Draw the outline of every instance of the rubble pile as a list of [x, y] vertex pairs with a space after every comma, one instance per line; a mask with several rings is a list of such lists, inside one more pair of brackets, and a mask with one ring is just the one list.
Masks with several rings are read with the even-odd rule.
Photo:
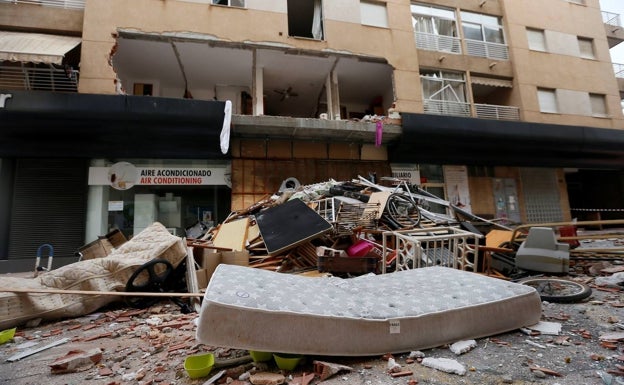
[[[421, 191], [413, 193], [407, 184], [394, 179], [383, 185], [372, 182], [360, 176], [358, 180], [348, 181], [330, 181], [311, 185], [291, 187], [285, 182], [279, 192], [243, 210], [233, 212], [222, 223], [199, 234], [187, 231], [187, 245], [196, 248], [203, 248], [215, 251], [242, 251], [248, 253], [248, 266], [276, 271], [293, 273], [326, 268], [324, 259], [336, 257], [355, 257], [348, 262], [355, 265], [350, 272], [348, 266], [330, 268], [332, 273], [353, 273], [378, 272], [381, 253], [381, 234], [385, 231], [405, 230], [420, 227], [457, 224], [457, 220], [449, 215], [433, 213], [427, 210], [430, 201], [447, 208], [449, 203]], [[366, 262], [356, 262], [358, 258], [373, 258]], [[304, 206], [294, 202], [304, 202]]]

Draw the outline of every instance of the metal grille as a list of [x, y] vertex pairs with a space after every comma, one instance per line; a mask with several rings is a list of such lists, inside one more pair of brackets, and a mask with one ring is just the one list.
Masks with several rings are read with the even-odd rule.
[[77, 92], [78, 82], [78, 71], [49, 68], [22, 68], [15, 66], [0, 66], [0, 88], [11, 90], [34, 90], [64, 92]]
[[448, 52], [460, 54], [461, 52], [461, 48], [460, 39], [455, 37], [449, 36], [426, 33], [420, 32], [416, 32], [415, 36], [417, 48], [425, 50], [437, 51], [444, 52]]
[[465, 39], [466, 45], [467, 54], [472, 56], [476, 56], [502, 60], [509, 60], [509, 53], [507, 45], [504, 44], [487, 42], [477, 40]]
[[539, 223], [558, 222], [563, 220], [563, 215], [560, 203], [556, 171], [552, 169], [524, 168], [521, 171], [521, 178], [526, 210], [527, 220], [528, 223]]
[[21, 159], [16, 162], [15, 179], [11, 220], [9, 247], [9, 259], [34, 258], [40, 244], [50, 243], [53, 247], [55, 256], [73, 256], [76, 250], [84, 244], [84, 238], [86, 211], [88, 165], [85, 161], [56, 159]]
[[477, 272], [478, 255], [474, 250], [481, 236], [455, 227], [435, 227], [428, 228], [388, 232], [383, 232], [383, 255], [387, 255], [387, 245], [396, 245], [396, 270], [404, 270], [432, 266], [444, 266], [464, 270]]
[[520, 120], [519, 107], [505, 106], [494, 105], [484, 104], [475, 104], [476, 114], [478, 118], [486, 119], [507, 120]]
[[461, 102], [445, 101], [430, 99], [426, 99], [424, 102], [424, 112], [428, 114], [446, 115], [470, 117], [471, 115], [470, 108], [470, 104]]

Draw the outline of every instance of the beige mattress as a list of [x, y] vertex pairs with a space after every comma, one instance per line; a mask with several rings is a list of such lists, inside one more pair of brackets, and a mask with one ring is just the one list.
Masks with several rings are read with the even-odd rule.
[[[79, 261], [42, 274], [35, 278], [3, 277], [0, 281], [0, 289], [10, 288], [36, 291], [42, 289], [81, 290], [90, 291], [125, 291], [126, 283], [135, 271], [145, 263], [157, 258], [166, 260], [176, 267], [186, 258], [186, 245], [183, 239], [170, 234], [162, 224], [155, 222], [113, 251], [106, 257]], [[51, 320], [88, 314], [110, 303], [121, 299], [120, 297], [103, 294], [99, 295], [32, 293], [17, 293], [0, 291], [0, 330], [16, 326], [33, 319]], [[140, 274], [133, 283], [140, 285], [147, 282], [148, 274]], [[160, 274], [164, 268], [162, 264], [155, 267], [156, 273]]]
[[379, 275], [372, 274], [348, 279], [333, 277], [313, 278], [273, 272], [254, 268], [222, 264], [216, 270], [208, 286], [202, 305], [197, 332], [197, 341], [209, 345], [261, 351], [336, 356], [362, 356], [404, 352], [430, 348], [461, 340], [494, 335], [538, 323], [541, 315], [541, 301], [536, 291], [531, 287], [460, 270], [436, 266]]

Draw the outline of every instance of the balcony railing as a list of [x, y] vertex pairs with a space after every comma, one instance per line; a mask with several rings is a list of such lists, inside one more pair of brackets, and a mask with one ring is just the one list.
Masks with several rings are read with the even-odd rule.
[[[471, 107], [469, 103], [459, 102], [444, 101], [429, 99], [425, 99], [424, 104], [424, 112], [428, 114], [458, 116], [469, 117], [474, 115], [471, 112]], [[482, 104], [474, 104], [475, 110], [474, 117], [485, 119], [508, 120], [520, 120], [519, 107]]]
[[465, 39], [466, 45], [467, 54], [473, 56], [483, 57], [492, 59], [505, 60], [509, 60], [509, 55], [508, 46], [504, 44], [497, 43], [487, 42], [477, 40]]
[[[462, 54], [461, 42], [461, 39], [457, 37], [420, 32], [415, 32], [415, 37], [417, 48], [425, 50]], [[509, 55], [508, 46], [504, 44], [487, 42], [475, 40], [465, 39], [467, 54], [473, 56], [502, 60], [509, 60]]]
[[69, 9], [85, 9], [85, 0], [0, 0], [0, 3], [26, 4], [40, 5], [42, 6], [62, 8]]
[[616, 79], [617, 78], [624, 78], [624, 64], [621, 64], [613, 63], [613, 66]]
[[620, 15], [615, 13], [605, 12], [603, 10], [602, 15], [603, 23], [613, 26], [617, 27], [621, 27], [621, 24]]
[[40, 68], [24, 68], [8, 66], [0, 66], [0, 88], [10, 90], [34, 90], [64, 92], [77, 92], [79, 72], [74, 70], [68, 70], [49, 68], [50, 69]]
[[420, 32], [416, 32], [415, 37], [417, 46], [419, 49], [435, 51], [456, 53], [459, 54], [461, 53], [461, 43], [459, 38], [450, 36], [440, 35]]
[[484, 104], [475, 104], [475, 110], [477, 118], [487, 119], [506, 120], [520, 120], [520, 113], [518, 107], [508, 106], [504, 106]]
[[424, 104], [424, 112], [428, 114], [445, 115], [458, 116], [471, 117], [470, 105], [469, 103], [459, 102], [445, 101], [429, 99], [425, 99]]

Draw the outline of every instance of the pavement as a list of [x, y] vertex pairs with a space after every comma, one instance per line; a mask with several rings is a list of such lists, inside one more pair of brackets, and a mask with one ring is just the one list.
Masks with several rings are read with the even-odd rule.
[[[615, 258], [589, 258], [572, 262], [568, 278], [592, 286], [592, 295], [581, 302], [569, 303], [542, 303], [542, 321], [561, 328], [560, 332], [552, 334], [523, 329], [475, 340], [467, 352], [456, 354], [447, 346], [390, 356], [360, 357], [307, 357], [292, 371], [281, 371], [274, 362], [252, 363], [247, 351], [198, 344], [195, 338], [197, 313], [184, 314], [172, 301], [164, 300], [146, 309], [132, 309], [121, 303], [114, 303], [92, 314], [53, 322], [32, 320], [28, 325], [19, 326], [13, 339], [0, 345], [0, 385], [21, 385], [40, 384], [55, 385], [100, 384], [104, 385], [147, 384], [172, 385], [207, 384], [210, 377], [225, 370], [216, 383], [243, 384], [307, 384], [305, 374], [317, 373], [309, 383], [320, 383], [320, 368], [330, 368], [331, 374], [322, 382], [329, 385], [424, 384], [463, 384], [467, 385], [512, 384], [605, 385], [624, 384], [624, 293], [620, 284], [597, 286], [597, 278], [613, 277], [620, 269], [624, 270], [624, 262], [617, 253]], [[212, 352], [221, 367], [215, 368], [207, 377], [191, 378], [184, 368], [185, 357]], [[448, 373], [455, 363], [466, 369], [464, 374]], [[423, 365], [428, 360], [442, 363], [438, 369]], [[603, 242], [620, 243], [617, 237]], [[268, 377], [257, 373], [271, 373]]]

